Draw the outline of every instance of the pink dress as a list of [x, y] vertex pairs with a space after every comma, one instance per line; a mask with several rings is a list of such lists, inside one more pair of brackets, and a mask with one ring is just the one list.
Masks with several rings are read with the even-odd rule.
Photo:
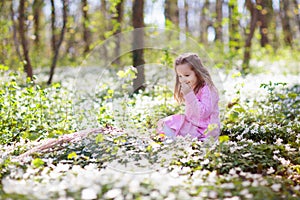
[[173, 131], [176, 136], [184, 136], [189, 135], [193, 138], [197, 138], [202, 141], [211, 136], [216, 140], [220, 134], [220, 127], [219, 110], [218, 103], [219, 99], [218, 94], [210, 89], [208, 85], [206, 85], [196, 94], [192, 91], [184, 96], [185, 100], [185, 114], [178, 114], [172, 115], [160, 120], [158, 124], [158, 131], [163, 132], [164, 125]]

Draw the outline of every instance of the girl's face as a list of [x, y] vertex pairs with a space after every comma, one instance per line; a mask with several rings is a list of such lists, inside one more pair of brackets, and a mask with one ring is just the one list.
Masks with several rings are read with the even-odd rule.
[[181, 64], [176, 66], [176, 71], [178, 78], [178, 79], [180, 83], [184, 83], [188, 84], [191, 88], [192, 89], [193, 89], [197, 86], [198, 80], [198, 79], [195, 72], [194, 72], [189, 64]]

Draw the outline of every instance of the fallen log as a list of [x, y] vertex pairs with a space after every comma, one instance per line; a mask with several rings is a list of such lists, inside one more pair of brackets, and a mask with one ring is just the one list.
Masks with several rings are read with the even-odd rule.
[[16, 160], [21, 161], [25, 158], [29, 156], [34, 153], [41, 152], [48, 150], [48, 151], [53, 148], [58, 146], [64, 144], [64, 143], [77, 142], [81, 140], [91, 134], [99, 133], [103, 133], [106, 129], [101, 127], [102, 128], [87, 129], [72, 133], [63, 135], [58, 138], [53, 138], [45, 140], [39, 145], [16, 157]]

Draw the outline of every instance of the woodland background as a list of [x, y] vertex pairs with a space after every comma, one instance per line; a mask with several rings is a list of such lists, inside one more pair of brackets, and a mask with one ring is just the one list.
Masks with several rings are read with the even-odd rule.
[[[147, 199], [222, 199], [226, 200], [249, 199], [300, 199], [300, 55], [300, 0], [98, 0], [1, 0], [0, 5], [0, 199], [7, 199]], [[184, 107], [173, 100], [174, 74], [173, 60], [178, 54], [189, 51], [198, 52], [204, 64], [211, 72], [212, 77], [219, 90], [220, 102], [221, 135], [217, 141], [200, 142], [188, 137], [177, 137], [174, 142], [155, 132], [158, 119], [174, 114], [184, 113]]]
[[[242, 71], [248, 73], [251, 54], [255, 54], [260, 51], [264, 54], [277, 55], [281, 49], [290, 49], [293, 53], [299, 50], [300, 25], [299, 4], [297, 0], [284, 1], [274, 0], [239, 1], [231, 0], [227, 1], [221, 0], [212, 1], [178, 0], [156, 0], [149, 1], [139, 0], [135, 1], [115, 0], [90, 1], [86, 0], [62, 1], [23, 0], [19, 1], [1, 1], [0, 7], [1, 11], [1, 49], [0, 60], [2, 64], [15, 68], [22, 67], [31, 79], [35, 68], [44, 67], [49, 68], [49, 78], [47, 82], [51, 83], [54, 72], [55, 66], [77, 66], [95, 46], [112, 36], [122, 32], [138, 28], [151, 26], [174, 30], [186, 34], [194, 39], [211, 52], [215, 51], [216, 63], [226, 64], [233, 68], [237, 67]], [[119, 67], [130, 64], [134, 66], [143, 65], [145, 61], [143, 49], [131, 52], [136, 55], [121, 55], [132, 59], [121, 58], [120, 53], [123, 44], [118, 38], [114, 43], [105, 47], [101, 56], [105, 59], [112, 59], [108, 56], [115, 56], [113, 63]], [[133, 43], [143, 43], [144, 36], [133, 37]], [[242, 65], [234, 66], [233, 62], [227, 60], [242, 60]], [[219, 54], [223, 55], [222, 60], [218, 60]]]

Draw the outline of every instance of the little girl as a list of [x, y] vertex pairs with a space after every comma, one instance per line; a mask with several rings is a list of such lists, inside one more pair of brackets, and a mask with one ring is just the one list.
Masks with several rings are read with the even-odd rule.
[[203, 66], [199, 57], [193, 53], [185, 53], [177, 58], [175, 62], [176, 80], [174, 95], [177, 102], [181, 103], [185, 102], [185, 114], [180, 114], [172, 115], [160, 120], [158, 123], [158, 133], [163, 134], [166, 136], [174, 139], [175, 136], [185, 136], [189, 135], [193, 138], [203, 141], [207, 138], [212, 137], [216, 140], [220, 133], [220, 124], [218, 103], [219, 99], [217, 90], [213, 82], [207, 69]]

